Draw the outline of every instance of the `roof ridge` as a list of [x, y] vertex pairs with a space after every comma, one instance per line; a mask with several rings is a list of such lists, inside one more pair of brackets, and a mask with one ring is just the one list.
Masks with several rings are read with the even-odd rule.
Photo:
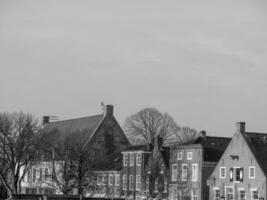
[[54, 123], [63, 122], [77, 120], [84, 119], [88, 118], [93, 117], [103, 116], [103, 114], [97, 114], [99, 115], [95, 115], [84, 117], [75, 118], [71, 119], [59, 120], [57, 121], [49, 122], [48, 125]]

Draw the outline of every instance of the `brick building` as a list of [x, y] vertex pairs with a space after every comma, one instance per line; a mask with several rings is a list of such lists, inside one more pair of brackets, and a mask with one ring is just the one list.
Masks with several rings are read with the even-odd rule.
[[[44, 126], [43, 131], [51, 131], [55, 130], [59, 131], [62, 136], [63, 137], [70, 133], [81, 130], [85, 131], [84, 142], [84, 147], [88, 153], [89, 158], [101, 158], [119, 151], [129, 146], [130, 144], [128, 140], [113, 114], [113, 105], [106, 105], [103, 110], [103, 114], [80, 118], [60, 121], [50, 122], [48, 117], [44, 117]], [[52, 181], [51, 176], [51, 162], [47, 161], [40, 161], [40, 162], [29, 170], [22, 184], [22, 193], [47, 193], [45, 192], [54, 193], [59, 193], [59, 191], [54, 191], [55, 188], [51, 187], [52, 184], [47, 184]], [[44, 174], [48, 174], [47, 176]], [[44, 178], [49, 177], [51, 178]]]
[[169, 148], [161, 146], [163, 143], [158, 140], [157, 144], [153, 145], [143, 145], [131, 146], [126, 149], [122, 151], [123, 159], [123, 165], [121, 174], [122, 178], [122, 196], [128, 199], [133, 199], [140, 200], [153, 198], [164, 199], [168, 198], [168, 186], [169, 160]]
[[178, 199], [179, 200], [189, 199], [196, 200], [207, 200], [209, 191], [207, 186], [206, 181], [222, 155], [230, 140], [230, 138], [206, 136], [206, 134], [203, 130], [198, 138], [197, 138], [189, 144], [182, 145], [178, 145], [171, 148], [170, 169], [169, 194], [169, 199], [174, 200]]
[[266, 199], [267, 169], [267, 134], [260, 133], [246, 132], [244, 122], [238, 122], [236, 125], [236, 131], [232, 139], [214, 170], [209, 178], [208, 183], [210, 190], [210, 200], [220, 200], [218, 199], [231, 200], [235, 199], [244, 200], [248, 199], [253, 200]]

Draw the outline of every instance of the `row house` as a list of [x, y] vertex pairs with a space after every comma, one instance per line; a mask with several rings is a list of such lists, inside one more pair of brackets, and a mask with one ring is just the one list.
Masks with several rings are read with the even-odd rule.
[[154, 145], [143, 145], [131, 146], [126, 149], [122, 151], [123, 159], [123, 163], [121, 175], [122, 175], [122, 196], [127, 199], [142, 200], [154, 198], [162, 199], [166, 199], [168, 196], [168, 175], [169, 163], [168, 165], [169, 157], [169, 147], [162, 147], [162, 140], [159, 136], [157, 140], [158, 142]]
[[[58, 131], [63, 138], [68, 134], [83, 130], [86, 132], [84, 139], [84, 147], [88, 153], [88, 158], [101, 158], [114, 153], [114, 152], [118, 152], [124, 149], [130, 145], [128, 140], [122, 129], [115, 118], [113, 114], [113, 105], [107, 105], [103, 107], [103, 112], [102, 114], [86, 117], [59, 121], [55, 121], [51, 122], [48, 116], [43, 118], [43, 125], [44, 123], [43, 131], [47, 132], [54, 131]], [[27, 176], [26, 174], [25, 180], [22, 185], [22, 189], [23, 193], [61, 193], [53, 185], [53, 177], [51, 177], [52, 169], [52, 163], [51, 159], [46, 159], [46, 161], [40, 160], [41, 161], [30, 169]], [[51, 179], [45, 178], [46, 174], [50, 174]]]
[[222, 155], [230, 140], [230, 138], [218, 137], [206, 136], [206, 132], [202, 131], [198, 137], [188, 144], [174, 146], [171, 148], [170, 169], [169, 194], [169, 200], [207, 200], [209, 196], [208, 194], [209, 190], [206, 184], [206, 181]]
[[210, 189], [210, 200], [258, 200], [263, 200], [267, 198], [266, 194], [267, 174], [267, 134], [261, 133], [247, 132], [245, 129], [245, 122], [238, 122], [236, 125], [236, 130], [232, 139], [214, 170], [207, 181]]

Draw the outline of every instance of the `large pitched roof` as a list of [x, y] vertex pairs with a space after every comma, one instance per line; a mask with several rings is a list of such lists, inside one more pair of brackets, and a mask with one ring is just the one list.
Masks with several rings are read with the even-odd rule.
[[193, 144], [199, 144], [203, 147], [204, 153], [204, 161], [213, 162], [218, 162], [225, 150], [229, 143], [231, 139], [232, 138], [222, 137], [207, 136], [203, 137], [199, 137], [197, 140], [195, 140]]
[[102, 120], [104, 116], [102, 115], [95, 115], [93, 116], [92, 116], [80, 118], [66, 120], [51, 122], [46, 124], [44, 128], [44, 131], [48, 131], [57, 130], [62, 134], [66, 134], [71, 133], [77, 131], [81, 131], [85, 130], [88, 138], [85, 139], [91, 138], [90, 137], [94, 132], [99, 125]]
[[263, 133], [243, 132], [245, 133], [242, 133], [251, 150], [259, 164], [260, 164], [265, 174], [267, 175], [267, 134]]

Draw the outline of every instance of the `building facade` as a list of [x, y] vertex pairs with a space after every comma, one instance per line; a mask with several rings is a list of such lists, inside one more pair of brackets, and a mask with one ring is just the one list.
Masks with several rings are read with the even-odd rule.
[[209, 191], [206, 182], [207, 179], [216, 165], [230, 140], [229, 138], [215, 137], [206, 136], [206, 134], [203, 130], [198, 138], [197, 138], [189, 144], [185, 145], [178, 145], [171, 148], [170, 168], [169, 193], [169, 200], [177, 200], [207, 200]]
[[[99, 158], [103, 158], [111, 155], [116, 152], [119, 152], [129, 146], [130, 144], [128, 140], [123, 131], [119, 125], [113, 114], [113, 105], [106, 105], [103, 109], [103, 114], [86, 117], [82, 118], [67, 120], [60, 121], [50, 122], [48, 117], [44, 117], [44, 126], [43, 131], [47, 132], [56, 130], [60, 133], [62, 137], [66, 136], [70, 133], [83, 130], [85, 133], [83, 141], [85, 150], [88, 152], [87, 157], [92, 158], [91, 162], [95, 161], [99, 162]], [[40, 160], [41, 161], [34, 166], [27, 173], [23, 181], [22, 186], [22, 193], [54, 193], [56, 194], [61, 193], [59, 188], [55, 186], [52, 174], [52, 161], [48, 160], [44, 161]], [[56, 168], [60, 168], [60, 161], [60, 157], [57, 161]], [[57, 169], [56, 172], [59, 172], [58, 176], [60, 176], [60, 169]], [[74, 194], [78, 192], [75, 190], [72, 193]], [[107, 171], [115, 171], [109, 169]], [[91, 193], [87, 189], [87, 193]]]
[[236, 131], [232, 139], [220, 160], [208, 180], [208, 184], [210, 189], [210, 200], [220, 200], [218, 199], [231, 200], [235, 199], [242, 200], [262, 200], [266, 199], [266, 193], [267, 153], [267, 134], [246, 132], [244, 122], [238, 122], [236, 125]]
[[168, 196], [168, 187], [169, 165], [168, 163], [169, 159], [169, 148], [161, 146], [163, 142], [158, 142], [154, 145], [144, 145], [132, 146], [123, 151], [122, 152], [123, 158], [123, 162], [121, 175], [122, 179], [122, 191], [121, 195], [128, 199], [140, 200], [151, 199], [166, 199]]

